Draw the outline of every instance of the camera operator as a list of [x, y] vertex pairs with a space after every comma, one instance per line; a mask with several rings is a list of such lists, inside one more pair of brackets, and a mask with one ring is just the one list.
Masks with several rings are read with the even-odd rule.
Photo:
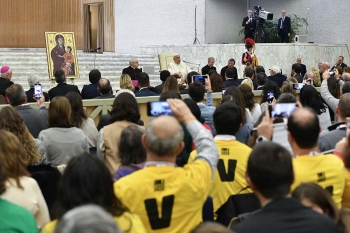
[[243, 19], [242, 26], [245, 27], [244, 32], [245, 36], [244, 40], [245, 39], [249, 38], [254, 39], [254, 35], [256, 26], [256, 18], [255, 20], [253, 16], [253, 12], [252, 10], [248, 10], [248, 16]]

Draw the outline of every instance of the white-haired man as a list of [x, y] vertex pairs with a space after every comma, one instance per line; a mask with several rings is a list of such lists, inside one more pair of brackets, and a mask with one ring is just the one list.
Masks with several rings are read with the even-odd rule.
[[1, 66], [0, 72], [1, 76], [0, 77], [0, 95], [6, 96], [5, 92], [8, 87], [14, 84], [11, 80], [12, 76], [12, 71], [10, 67], [8, 66], [3, 66], [2, 68]]
[[171, 62], [168, 66], [168, 70], [170, 73], [170, 74], [175, 76], [178, 78], [186, 78], [187, 74], [192, 71], [191, 70], [181, 59], [179, 54], [175, 54], [173, 57], [173, 62]]
[[131, 58], [129, 62], [129, 67], [123, 69], [122, 74], [128, 74], [131, 78], [133, 80], [137, 80], [137, 75], [142, 72], [141, 69], [138, 68], [139, 64], [138, 59], [136, 58]]
[[[27, 102], [35, 102], [37, 101], [33, 98], [34, 92], [34, 85], [38, 83], [40, 83], [40, 79], [38, 75], [37, 74], [33, 74], [33, 75], [28, 76], [28, 84], [30, 88], [29, 90], [24, 93], [27, 95]], [[49, 100], [49, 98], [48, 93], [44, 92], [43, 93], [45, 98], [45, 102], [48, 102]]]
[[268, 76], [268, 80], [274, 81], [278, 86], [280, 88], [285, 80], [286, 80], [286, 76], [285, 76], [281, 74], [281, 70], [279, 66], [275, 65], [270, 69], [269, 68], [270, 72], [270, 76]]

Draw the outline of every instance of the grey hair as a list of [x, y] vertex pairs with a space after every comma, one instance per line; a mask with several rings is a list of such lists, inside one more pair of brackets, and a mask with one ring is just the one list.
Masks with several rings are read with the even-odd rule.
[[128, 93], [135, 97], [135, 93], [132, 91], [128, 89], [122, 89], [118, 90], [118, 91], [115, 96], [115, 98], [119, 95], [123, 93]]
[[75, 208], [67, 212], [63, 217], [58, 223], [55, 229], [55, 233], [123, 233], [116, 224], [112, 217], [105, 211], [100, 207], [96, 205], [89, 204]]
[[347, 80], [348, 81], [350, 81], [350, 74], [348, 73], [344, 73], [343, 72], [342, 77], [346, 83]]
[[37, 74], [33, 74], [29, 76], [28, 77], [28, 85], [31, 87], [35, 86], [33, 85], [39, 82], [40, 80], [39, 76]]
[[215, 62], [215, 58], [213, 57], [209, 57], [208, 59], [208, 63], [212, 58]]
[[153, 129], [152, 124], [148, 124], [145, 131], [146, 136], [147, 150], [148, 150], [154, 153], [159, 156], [171, 155], [175, 155], [177, 150], [178, 149], [181, 142], [183, 141], [184, 133], [182, 128], [171, 137], [172, 138], [166, 139], [160, 139], [154, 134], [154, 130]]
[[131, 58], [129, 61], [129, 65], [131, 66], [134, 61], [137, 61], [137, 58]]
[[306, 73], [305, 72], [304, 79], [309, 80], [307, 79], [311, 79], [311, 76], [314, 75], [313, 72], [310, 71]]

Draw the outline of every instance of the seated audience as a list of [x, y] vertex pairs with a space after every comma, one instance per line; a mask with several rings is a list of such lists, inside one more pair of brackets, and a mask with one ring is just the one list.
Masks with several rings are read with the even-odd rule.
[[262, 90], [263, 88], [263, 87], [267, 81], [267, 77], [265, 73], [266, 72], [259, 72], [258, 74], [257, 72], [256, 86], [255, 90]]
[[14, 84], [11, 80], [12, 76], [12, 71], [10, 67], [8, 66], [2, 66], [0, 70], [0, 95], [1, 95], [5, 96], [5, 92], [7, 88]]
[[142, 72], [141, 69], [138, 68], [139, 64], [138, 60], [135, 58], [131, 58], [129, 62], [129, 67], [123, 69], [122, 74], [128, 74], [131, 78], [133, 80], [138, 80], [137, 76]]
[[243, 84], [248, 85], [253, 91], [254, 89], [254, 85], [252, 80], [254, 80], [255, 71], [254, 71], [253, 67], [249, 66], [246, 66], [244, 70], [243, 75], [244, 78], [242, 82], [240, 83]]
[[214, 67], [215, 59], [214, 57], [210, 57], [209, 56], [207, 65], [202, 68], [201, 70], [202, 75], [206, 75], [208, 74], [209, 76], [209, 71], [216, 71], [216, 67]]
[[327, 106], [323, 101], [320, 95], [315, 88], [309, 85], [304, 85], [304, 86], [300, 91], [300, 99], [299, 99], [303, 107], [308, 107], [314, 110], [316, 113], [318, 117], [322, 131], [328, 131], [328, 127], [331, 125], [331, 121], [329, 111]]
[[297, 96], [297, 94], [296, 90], [293, 89], [293, 85], [294, 83], [290, 81], [286, 80], [287, 81], [284, 81], [280, 89], [280, 93], [282, 94], [283, 93], [289, 93], [295, 95], [293, 96]]
[[292, 194], [294, 199], [295, 197], [299, 201], [304, 205], [311, 208], [318, 213], [323, 214], [329, 217], [337, 224], [338, 232], [343, 233], [350, 232], [350, 209], [338, 209], [336, 205], [327, 191], [320, 186], [314, 183], [303, 183], [295, 189]]
[[137, 76], [138, 80], [138, 83], [139, 91], [135, 93], [135, 96], [138, 97], [155, 96], [157, 96], [158, 95], [149, 89], [150, 83], [148, 74], [144, 72], [142, 72]]
[[0, 130], [0, 141], [7, 143], [2, 143], [0, 151], [0, 159], [3, 172], [7, 177], [6, 184], [6, 190], [1, 194], [0, 198], [8, 201], [23, 207], [30, 211], [36, 219], [37, 224], [40, 228], [50, 221], [48, 209], [41, 191], [36, 181], [28, 176], [30, 175], [26, 168], [28, 164], [26, 152], [23, 146], [14, 134], [4, 130]]
[[346, 136], [346, 118], [350, 116], [350, 93], [345, 93], [347, 94], [342, 95], [339, 102], [338, 106], [336, 108], [337, 119], [338, 123], [335, 124], [328, 128], [330, 132], [325, 132], [320, 135], [318, 145], [321, 152], [326, 151], [334, 149], [337, 142], [339, 142], [342, 138]]
[[51, 100], [48, 112], [48, 119], [49, 129], [41, 131], [38, 137], [44, 144], [47, 154], [47, 160], [53, 164], [51, 165], [58, 166], [63, 164], [67, 164], [70, 158], [89, 152], [88, 141], [83, 131], [73, 126], [71, 122], [71, 114], [72, 110], [69, 101], [66, 97], [58, 96]]
[[164, 85], [162, 93], [169, 92], [169, 91], [172, 92], [180, 93], [179, 87], [176, 77], [175, 77], [172, 75], [168, 77], [165, 82]]
[[89, 80], [91, 84], [85, 85], [83, 87], [81, 93], [82, 98], [85, 99], [92, 99], [96, 97], [100, 96], [100, 94], [97, 89], [98, 87], [98, 83], [101, 78], [101, 74], [99, 70], [98, 69], [94, 69], [89, 72]]
[[70, 92], [64, 96], [68, 99], [71, 107], [71, 114], [70, 121], [73, 127], [79, 128], [82, 129], [88, 141], [89, 147], [89, 148], [94, 147], [96, 147], [97, 141], [98, 133], [97, 129], [93, 120], [87, 116], [85, 111], [83, 105], [82, 99], [80, 95], [74, 92]]
[[304, 206], [296, 200], [291, 197], [290, 192], [294, 177], [292, 161], [291, 155], [286, 149], [279, 145], [271, 142], [263, 142], [256, 145], [251, 153], [248, 161], [246, 178], [249, 185], [260, 201], [262, 209], [234, 227], [233, 230], [238, 233], [252, 232], [269, 233], [274, 232], [285, 233], [292, 232], [325, 233], [336, 233], [337, 229], [335, 224], [331, 219], [324, 215], [318, 213], [309, 208]]
[[113, 181], [108, 170], [100, 159], [95, 156], [89, 155], [81, 155], [71, 159], [68, 164], [61, 180], [59, 188], [56, 212], [57, 219], [52, 221], [46, 225], [42, 231], [42, 233], [50, 233], [54, 232], [57, 224], [70, 209], [88, 204], [94, 204], [100, 206], [112, 216], [114, 220], [121, 230], [134, 233], [146, 233], [145, 228], [137, 215], [130, 212], [124, 207], [118, 198], [114, 195], [113, 188]]
[[[213, 120], [213, 114], [215, 110], [215, 106], [213, 105], [212, 92], [210, 79], [209, 77], [209, 81], [207, 78], [205, 82], [206, 86], [204, 87], [203, 83], [195, 82], [190, 84], [189, 89], [189, 95], [198, 105], [201, 111], [201, 115], [204, 119], [206, 124], [208, 124], [211, 128], [214, 135], [215, 135], [215, 130], [212, 122]], [[207, 90], [207, 94], [205, 104], [204, 101], [205, 90]]]
[[278, 99], [278, 98], [280, 95], [280, 90], [276, 83], [276, 82], [271, 81], [267, 81], [264, 86], [262, 90], [262, 96], [260, 105], [261, 107], [261, 112], [263, 113], [268, 109], [268, 105], [270, 104], [272, 104], [267, 102], [268, 100], [268, 93], [271, 92], [273, 93], [274, 99]]
[[298, 81], [298, 83], [302, 83], [303, 81], [303, 76], [299, 73], [301, 73], [301, 68], [300, 64], [296, 63], [292, 65], [292, 67], [291, 71], [292, 77], [296, 78]]
[[253, 124], [257, 121], [261, 114], [261, 108], [259, 104], [257, 103], [255, 103], [254, 97], [254, 93], [253, 93], [251, 88], [248, 86], [244, 84], [242, 84], [238, 86], [239, 89], [242, 93], [244, 100], [246, 109], [249, 110], [249, 111], [251, 115]]
[[59, 96], [64, 96], [69, 92], [75, 92], [79, 94], [80, 94], [80, 92], [77, 86], [73, 85], [68, 85], [66, 82], [66, 75], [64, 71], [62, 70], [58, 70], [55, 74], [55, 81], [57, 82], [57, 86], [50, 89], [48, 93], [49, 95], [50, 100], [52, 101], [54, 97]]
[[[121, 91], [122, 90], [126, 89], [131, 91], [134, 92], [135, 90], [135, 88], [132, 83], [131, 78], [128, 74], [122, 74], [119, 81], [120, 87]], [[118, 90], [117, 92], [119, 92]]]
[[184, 78], [188, 75], [187, 74], [191, 72], [191, 69], [182, 61], [181, 60], [180, 55], [176, 53], [173, 57], [173, 61], [168, 64], [168, 69], [167, 69], [170, 73], [170, 75], [173, 75], [178, 78]]
[[279, 66], [275, 65], [270, 69], [270, 76], [267, 77], [267, 79], [276, 83], [279, 89], [282, 85], [285, 80], [286, 80], [286, 76], [285, 76], [281, 74], [281, 70]]
[[323, 99], [334, 113], [336, 112], [336, 107], [338, 106], [339, 100], [341, 94], [340, 91], [340, 87], [345, 83], [341, 80], [339, 80], [339, 76], [337, 74], [333, 77], [330, 76], [328, 72], [324, 72], [324, 75], [320, 91], [321, 96]]
[[319, 71], [316, 67], [311, 67], [309, 70], [309, 72], [313, 73], [313, 85], [316, 87], [320, 87], [321, 85], [321, 79]]
[[[216, 211], [223, 205], [224, 205], [230, 196], [240, 193], [244, 189], [245, 189], [244, 193], [252, 191], [250, 189], [246, 189], [248, 185], [245, 179], [246, 168], [248, 159], [251, 149], [244, 144], [236, 140], [235, 136], [242, 124], [242, 113], [240, 107], [230, 101], [218, 106], [214, 113], [213, 117], [217, 135], [216, 135], [214, 139], [217, 149], [219, 152], [219, 159], [214, 177], [214, 181], [211, 187], [209, 194], [213, 199], [214, 207], [214, 218], [216, 219], [217, 215]], [[189, 164], [194, 160], [197, 154], [197, 151], [193, 151], [190, 156]], [[236, 169], [229, 169], [233, 167]]]
[[98, 91], [100, 94], [100, 96], [93, 98], [96, 99], [104, 99], [115, 98], [115, 97], [112, 93], [112, 88], [111, 84], [109, 80], [104, 78], [101, 78], [98, 83]]
[[101, 159], [102, 158], [110, 172], [113, 175], [120, 166], [120, 159], [118, 155], [118, 145], [120, 138], [121, 133], [123, 129], [130, 125], [136, 124], [140, 118], [140, 114], [138, 105], [135, 98], [131, 94], [127, 93], [121, 93], [115, 98], [110, 115], [110, 120], [111, 124], [103, 127], [99, 132], [97, 147], [97, 153]]
[[243, 80], [244, 79], [238, 79], [237, 69], [234, 66], [233, 68], [229, 68], [225, 70], [225, 79], [224, 84], [226, 88], [232, 86], [236, 86], [236, 87], [240, 85]]
[[[29, 90], [24, 93], [27, 95], [27, 102], [36, 102], [36, 100], [34, 98], [34, 85], [40, 83], [40, 79], [38, 75], [34, 74], [29, 76], [28, 77], [28, 84], [30, 88]], [[48, 102], [49, 100], [49, 98], [48, 93], [44, 92], [43, 93], [43, 94], [45, 98], [45, 102]]]
[[118, 155], [120, 159], [120, 163], [121, 165], [119, 169], [115, 172], [113, 176], [113, 180], [115, 181], [134, 172], [143, 168], [145, 164], [146, 156], [146, 151], [142, 145], [141, 140], [144, 130], [140, 128], [135, 125], [130, 125], [123, 129], [121, 133], [120, 138], [118, 145]]
[[88, 232], [99, 233], [122, 233], [120, 229], [110, 214], [97, 205], [89, 204], [80, 206], [68, 211], [61, 219], [58, 223], [55, 229], [55, 233], [84, 233]]
[[[150, 122], [142, 138], [142, 143], [146, 149], [147, 153], [147, 161], [144, 169], [135, 172], [121, 179], [114, 183], [114, 190], [116, 195], [127, 208], [139, 215], [146, 228], [147, 232], [191, 232], [202, 220], [202, 207], [208, 196], [210, 186], [214, 171], [216, 168], [218, 157], [218, 153], [211, 135], [196, 119], [182, 100], [172, 99], [168, 99], [170, 107], [175, 117], [163, 116], [158, 117]], [[178, 121], [186, 125], [193, 139], [197, 149], [197, 156], [195, 161], [186, 165], [182, 168], [177, 168], [175, 163], [177, 154], [183, 149], [183, 132]], [[161, 216], [158, 214], [161, 209]]]
[[223, 89], [225, 89], [225, 86], [223, 81], [221, 77], [218, 73], [215, 73], [210, 76], [211, 85], [213, 92], [222, 92]]
[[303, 80], [303, 82], [301, 83], [309, 85], [316, 87], [314, 84], [314, 82], [315, 76], [313, 72], [308, 72], [304, 75]]
[[[229, 67], [231, 69], [236, 67], [234, 67], [235, 65], [235, 61], [232, 57], [230, 60], [229, 58], [227, 65], [222, 68], [220, 74], [224, 82], [226, 79], [226, 71]], [[237, 77], [238, 79], [238, 74]]]
[[0, 165], [0, 217], [1, 215], [0, 222], [0, 232], [7, 232], [30, 233], [39, 233], [36, 222], [33, 215], [26, 209], [1, 198], [1, 196], [6, 190], [6, 182], [7, 178], [3, 170], [1, 162]]
[[160, 72], [160, 80], [163, 82], [160, 84], [161, 85], [155, 86], [155, 92], [156, 94], [160, 94], [164, 91], [163, 90], [165, 83], [166, 79], [170, 76], [170, 72], [168, 70], [164, 70]]
[[36, 99], [39, 109], [35, 109], [25, 103], [27, 103], [27, 97], [22, 86], [18, 84], [14, 84], [6, 90], [6, 95], [9, 101], [10, 105], [16, 109], [23, 119], [29, 131], [35, 139], [36, 139], [41, 131], [48, 128], [47, 121], [47, 111], [44, 103], [45, 99], [43, 94], [40, 99]]

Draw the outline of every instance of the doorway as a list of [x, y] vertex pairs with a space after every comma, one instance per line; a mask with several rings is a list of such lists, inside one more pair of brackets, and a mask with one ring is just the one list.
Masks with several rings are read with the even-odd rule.
[[95, 3], [93, 4], [84, 4], [83, 8], [84, 12], [84, 52], [96, 52], [97, 47], [97, 53], [103, 53], [104, 45], [104, 8], [103, 3]]

